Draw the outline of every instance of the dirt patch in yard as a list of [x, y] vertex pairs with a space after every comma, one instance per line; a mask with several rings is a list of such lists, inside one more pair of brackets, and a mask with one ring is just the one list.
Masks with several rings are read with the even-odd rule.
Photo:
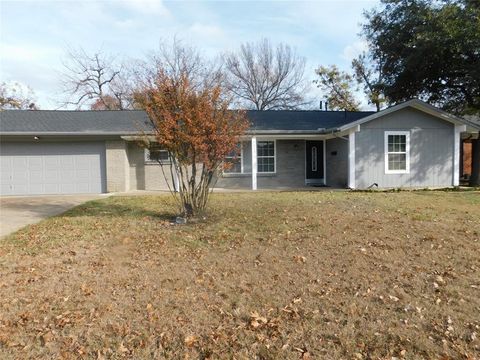
[[356, 193], [302, 192], [298, 193], [243, 193], [213, 195], [210, 216], [205, 223], [182, 226], [169, 225], [174, 209], [169, 196], [115, 197], [87, 203], [64, 214], [30, 227], [2, 240], [0, 247], [0, 358], [202, 358], [272, 359], [319, 358], [370, 359], [399, 358], [456, 358], [475, 359], [480, 357], [480, 198], [479, 192]]

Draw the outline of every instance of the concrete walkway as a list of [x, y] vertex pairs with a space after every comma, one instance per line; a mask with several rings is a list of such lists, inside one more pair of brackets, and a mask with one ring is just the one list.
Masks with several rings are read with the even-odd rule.
[[5, 236], [27, 225], [36, 223], [46, 218], [60, 214], [70, 209], [87, 201], [102, 198], [109, 195], [103, 194], [88, 194], [84, 195], [63, 195], [41, 196], [24, 196], [0, 197], [0, 238]]

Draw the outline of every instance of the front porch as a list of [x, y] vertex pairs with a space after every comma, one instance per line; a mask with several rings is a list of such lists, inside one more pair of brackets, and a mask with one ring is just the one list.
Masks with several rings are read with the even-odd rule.
[[277, 135], [247, 136], [243, 137], [236, 154], [231, 156], [228, 160], [231, 164], [231, 168], [223, 173], [218, 179], [216, 188], [253, 190], [284, 189], [311, 189], [323, 187], [334, 188], [348, 188], [350, 161], [354, 161], [350, 149], [350, 141], [348, 132], [343, 134], [313, 135]]

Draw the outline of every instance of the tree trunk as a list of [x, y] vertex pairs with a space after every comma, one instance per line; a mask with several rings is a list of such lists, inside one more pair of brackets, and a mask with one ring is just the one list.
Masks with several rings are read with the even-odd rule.
[[470, 186], [480, 186], [480, 131], [479, 133], [477, 139], [472, 139], [472, 168], [470, 180]]

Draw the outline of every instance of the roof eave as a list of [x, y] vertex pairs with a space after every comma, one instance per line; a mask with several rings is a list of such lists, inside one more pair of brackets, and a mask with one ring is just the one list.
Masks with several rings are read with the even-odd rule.
[[[10, 132], [0, 131], [0, 136], [7, 136], [5, 135], [12, 136], [103, 136], [101, 135], [110, 136], [120, 136], [133, 135], [137, 135], [142, 132], [135, 131], [137, 132], [126, 131], [126, 132], [111, 131], [113, 132], [104, 131], [102, 132], [83, 132], [85, 131], [79, 132], [44, 132], [40, 131], [36, 132]], [[151, 132], [143, 132], [146, 134], [151, 134]]]
[[330, 129], [305, 130], [284, 130], [280, 129], [276, 130], [260, 130], [252, 129], [246, 131], [246, 134], [251, 135], [276, 135], [274, 134], [283, 135], [296, 134], [315, 135], [319, 135], [323, 134], [328, 133]]

